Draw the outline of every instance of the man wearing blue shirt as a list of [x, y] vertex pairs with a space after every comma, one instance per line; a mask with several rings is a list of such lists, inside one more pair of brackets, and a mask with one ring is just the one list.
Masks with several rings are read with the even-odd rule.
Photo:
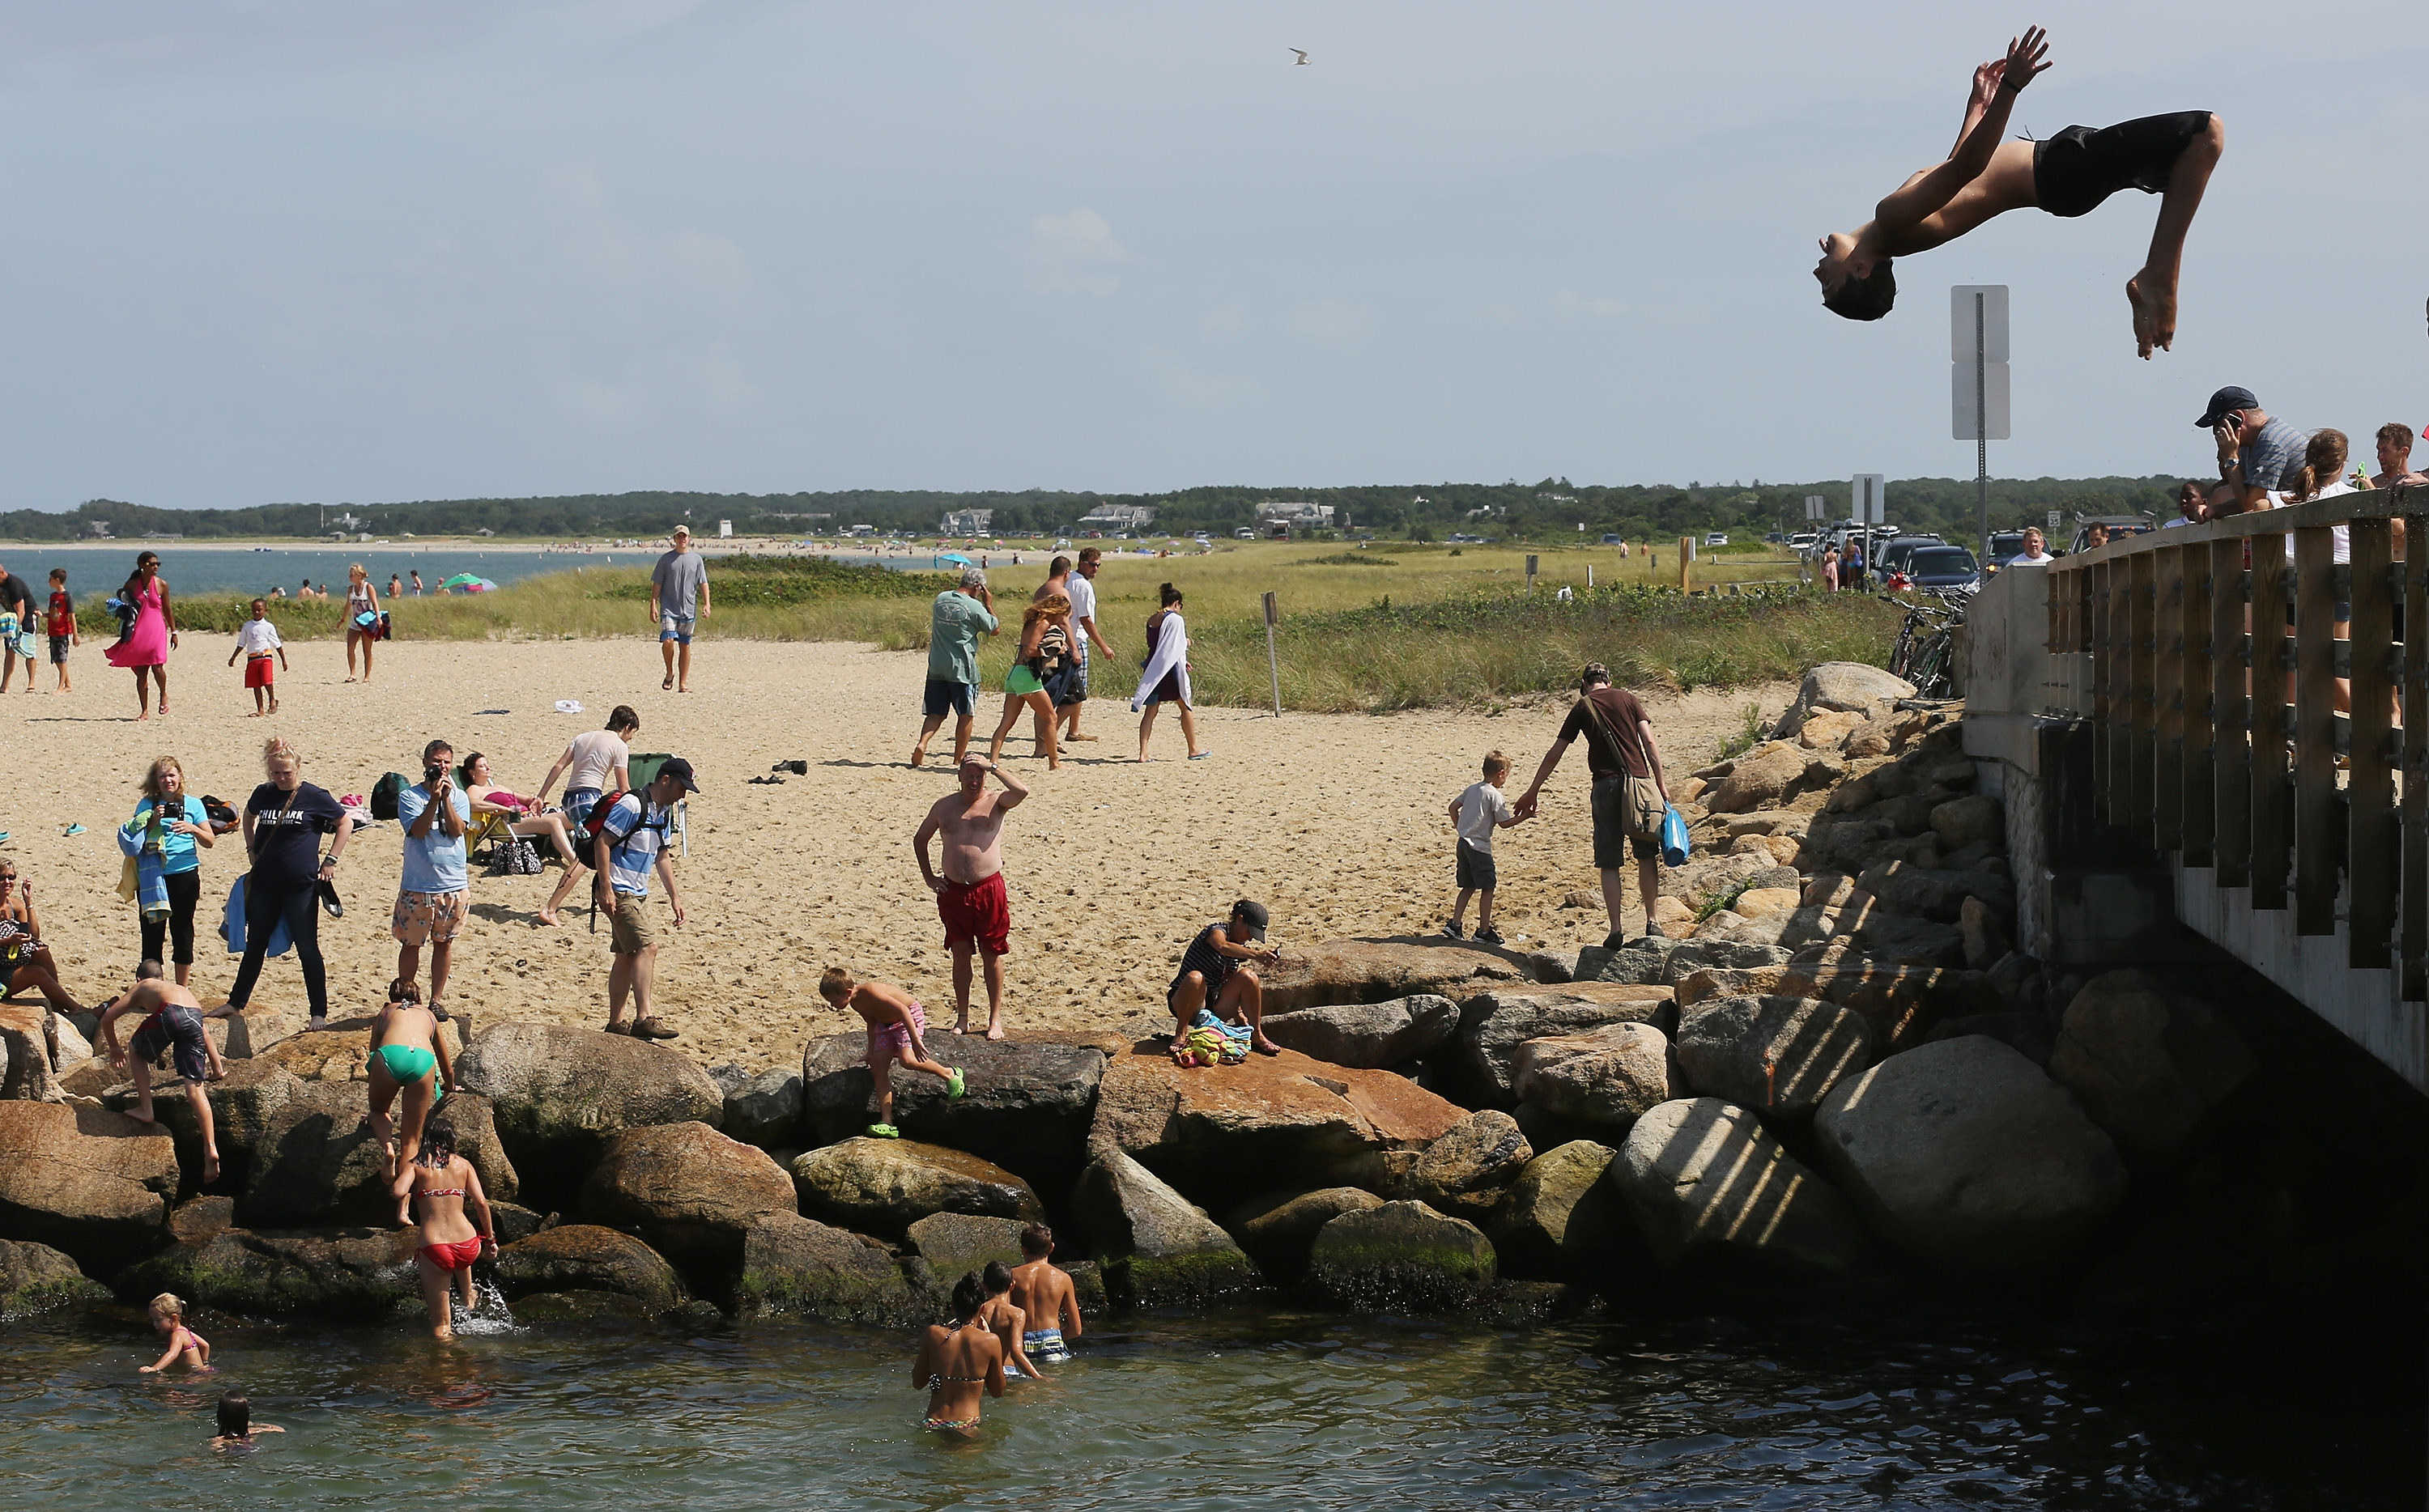
[[469, 798], [452, 782], [453, 748], [446, 741], [434, 739], [425, 748], [423, 782], [404, 788], [398, 797], [398, 818], [405, 830], [400, 891], [392, 910], [392, 933], [401, 945], [396, 976], [405, 982], [416, 981], [422, 945], [430, 945], [431, 980], [425, 1000], [434, 1016], [443, 1022], [448, 1016], [441, 1003], [451, 965], [452, 946], [468, 915], [468, 877], [465, 836], [471, 814]]

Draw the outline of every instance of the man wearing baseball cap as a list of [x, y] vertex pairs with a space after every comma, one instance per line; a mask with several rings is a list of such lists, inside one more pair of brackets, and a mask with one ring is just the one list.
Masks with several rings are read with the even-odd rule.
[[1184, 1064], [1197, 1063], [1192, 1034], [1202, 1029], [1214, 1037], [1206, 1043], [1218, 1060], [1241, 1060], [1248, 1051], [1270, 1056], [1280, 1052], [1263, 1030], [1262, 983], [1255, 966], [1278, 961], [1281, 953], [1264, 944], [1270, 917], [1266, 907], [1251, 899], [1236, 900], [1228, 918], [1203, 928], [1185, 949], [1166, 997], [1177, 1027], [1169, 1053]]
[[[675, 927], [681, 929], [687, 917], [665, 843], [672, 810], [687, 794], [699, 791], [692, 764], [680, 757], [668, 759], [645, 788], [620, 796], [603, 818], [593, 841], [594, 905], [612, 915], [607, 1032], [649, 1039], [671, 1039], [679, 1032], [662, 1024], [652, 1012], [651, 997], [657, 941], [647, 909], [648, 882], [653, 870], [666, 888]], [[634, 1019], [627, 1026], [622, 1014], [628, 994], [634, 1005]]]
[[709, 616], [711, 605], [704, 558], [691, 549], [689, 527], [679, 524], [672, 533], [670, 551], [661, 555], [653, 571], [651, 582], [651, 616], [658, 625], [666, 672], [661, 687], [687, 693], [692, 637], [696, 620]]
[[2231, 514], [2273, 507], [2272, 495], [2298, 488], [2309, 434], [2265, 413], [2250, 389], [2233, 385], [2215, 391], [2195, 425], [2211, 431], [2216, 438], [2220, 475], [2230, 492], [2227, 509], [2213, 512]]

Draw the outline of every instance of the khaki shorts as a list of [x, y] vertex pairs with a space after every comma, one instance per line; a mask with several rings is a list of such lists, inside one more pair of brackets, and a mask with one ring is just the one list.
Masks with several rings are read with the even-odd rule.
[[433, 894], [401, 892], [392, 908], [392, 934], [398, 942], [415, 947], [449, 944], [459, 934], [469, 912], [469, 891], [461, 890], [448, 893]]
[[1599, 871], [1622, 868], [1631, 848], [1638, 861], [1653, 859], [1658, 855], [1658, 829], [1664, 808], [1659, 790], [1650, 779], [1627, 776], [1595, 779], [1592, 787], [1592, 806], [1595, 864]]
[[619, 894], [617, 897], [611, 930], [611, 952], [620, 956], [634, 956], [653, 948], [656, 943], [653, 927], [645, 897]]

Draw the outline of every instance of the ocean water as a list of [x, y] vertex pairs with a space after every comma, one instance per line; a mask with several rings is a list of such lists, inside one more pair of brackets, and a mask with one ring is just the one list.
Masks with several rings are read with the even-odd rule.
[[350, 563], [363, 564], [383, 595], [391, 572], [403, 580], [409, 596], [412, 571], [420, 569], [427, 590], [453, 575], [470, 571], [503, 585], [537, 575], [595, 566], [645, 567], [655, 562], [659, 550], [624, 550], [580, 554], [450, 547], [272, 548], [264, 549], [185, 547], [175, 543], [125, 544], [107, 547], [79, 546], [68, 548], [20, 545], [0, 547], [0, 561], [41, 593], [50, 568], [66, 567], [78, 602], [114, 593], [126, 581], [140, 550], [157, 550], [163, 577], [174, 594], [266, 594], [280, 585], [292, 597], [305, 579], [341, 596]]
[[[1136, 1318], [1092, 1324], [1080, 1359], [988, 1405], [981, 1441], [951, 1445], [921, 1431], [907, 1336], [776, 1323], [681, 1327], [517, 1326], [438, 1347], [402, 1321], [335, 1331], [198, 1319], [223, 1371], [204, 1379], [140, 1376], [159, 1345], [135, 1311], [0, 1333], [0, 1506], [341, 1512], [420, 1502], [463, 1509], [1064, 1508], [1764, 1508], [1768, 1509], [2052, 1508], [2415, 1509], [2422, 1504], [2422, 1387], [2417, 1339], [2274, 1339], [1897, 1317], [1862, 1323], [1830, 1310], [1767, 1322], [1698, 1315], [1499, 1329], [1244, 1307], [1205, 1318]], [[257, 1418], [289, 1429], [241, 1454], [210, 1450], [210, 1402], [223, 1389], [243, 1389]]]

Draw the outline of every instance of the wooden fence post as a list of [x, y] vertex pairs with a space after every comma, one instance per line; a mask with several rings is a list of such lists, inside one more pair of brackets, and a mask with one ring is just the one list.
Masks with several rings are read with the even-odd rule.
[[2289, 715], [2287, 696], [2289, 676], [2287, 534], [2283, 532], [2259, 532], [2249, 536], [2252, 580], [2249, 631], [2251, 649], [2251, 879], [2253, 908], [2277, 910], [2286, 908], [2292, 823], [2292, 802], [2289, 763]]
[[2350, 738], [2346, 852], [2349, 907], [2349, 964], [2358, 970], [2388, 967], [2399, 879], [2398, 826], [2387, 822], [2393, 810], [2393, 772], [2388, 759], [2395, 692], [2392, 666], [2401, 653], [2393, 646], [2393, 602], [2390, 591], [2391, 525], [2387, 518], [2356, 518], [2351, 522], [2351, 614]]

